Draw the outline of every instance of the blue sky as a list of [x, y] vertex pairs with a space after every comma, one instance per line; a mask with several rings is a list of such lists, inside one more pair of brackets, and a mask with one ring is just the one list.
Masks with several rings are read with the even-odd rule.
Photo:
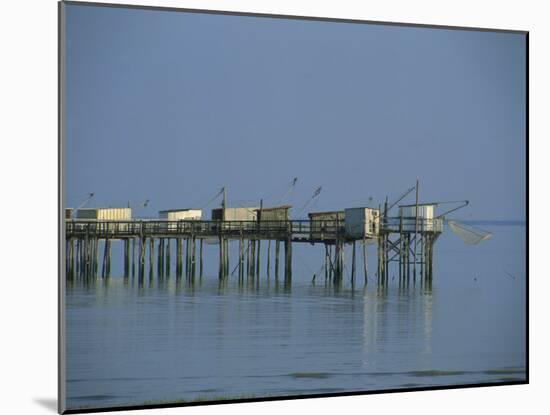
[[471, 204], [458, 217], [472, 219], [525, 220], [525, 35], [517, 34], [291, 20], [67, 5], [66, 52], [66, 205], [79, 205], [89, 191], [96, 194], [90, 206], [134, 206], [149, 198], [149, 207], [135, 210], [135, 215], [154, 216], [162, 209], [202, 206], [221, 186], [228, 186], [229, 206], [257, 205], [262, 197], [267, 205], [277, 202], [294, 176], [300, 179], [288, 200], [298, 211], [319, 185], [324, 189], [311, 208], [318, 211], [381, 203], [387, 194], [392, 200], [419, 180], [421, 201], [469, 199]]

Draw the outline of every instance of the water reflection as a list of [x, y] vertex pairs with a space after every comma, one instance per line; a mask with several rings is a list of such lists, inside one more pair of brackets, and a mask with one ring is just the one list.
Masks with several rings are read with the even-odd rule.
[[311, 274], [293, 273], [292, 286], [282, 278], [263, 274], [241, 279], [236, 275], [221, 281], [212, 273], [196, 278], [168, 275], [140, 278], [137, 271], [134, 277], [86, 278], [67, 280], [66, 312], [67, 330], [67, 390], [70, 408], [139, 404], [147, 400], [174, 402], [252, 396], [258, 397], [393, 388], [497, 382], [525, 379], [524, 331], [525, 327], [525, 283], [519, 279], [513, 280], [502, 273], [502, 256], [518, 267], [510, 272], [520, 276], [523, 252], [516, 252], [516, 241], [522, 234], [514, 228], [505, 239], [496, 236], [484, 251], [463, 250], [442, 240], [433, 287], [419, 279], [401, 285], [390, 275], [387, 285], [376, 285], [376, 275], [371, 274], [367, 287], [358, 279], [353, 285], [348, 278], [338, 283], [318, 277], [312, 282]]

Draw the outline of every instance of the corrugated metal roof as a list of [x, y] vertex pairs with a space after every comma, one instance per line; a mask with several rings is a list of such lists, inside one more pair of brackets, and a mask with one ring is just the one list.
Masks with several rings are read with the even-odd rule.
[[184, 208], [180, 209], [173, 209], [163, 210], [159, 211], [159, 213], [163, 213], [178, 212], [188, 211], [197, 210], [201, 211], [203, 209], [197, 208]]
[[76, 210], [85, 211], [93, 211], [113, 209], [130, 209], [132, 208], [124, 207], [98, 207], [94, 208], [80, 208]]
[[259, 210], [265, 211], [276, 210], [289, 209], [293, 207], [290, 205], [280, 205], [282, 206], [270, 207], [265, 207], [254, 209], [257, 211], [261, 211]]
[[312, 212], [308, 213], [308, 216], [318, 215], [327, 214], [335, 214], [344, 213], [343, 209], [338, 211], [326, 211]]

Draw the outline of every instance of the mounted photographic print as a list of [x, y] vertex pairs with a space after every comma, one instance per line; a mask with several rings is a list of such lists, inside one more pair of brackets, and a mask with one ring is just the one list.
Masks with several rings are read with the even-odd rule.
[[60, 355], [59, 411], [68, 413], [264, 400], [527, 383], [527, 92], [528, 32], [88, 3], [60, 2]]

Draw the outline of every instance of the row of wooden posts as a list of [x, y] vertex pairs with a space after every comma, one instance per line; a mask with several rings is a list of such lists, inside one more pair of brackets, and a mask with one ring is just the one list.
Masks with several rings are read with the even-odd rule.
[[[124, 245], [124, 277], [135, 277], [144, 278], [147, 270], [150, 278], [154, 276], [155, 249], [156, 253], [157, 276], [161, 278], [171, 274], [171, 243], [175, 242], [176, 248], [175, 275], [180, 278], [185, 274], [186, 278], [194, 279], [197, 274], [202, 278], [204, 271], [204, 260], [203, 251], [204, 239], [193, 237], [161, 238], [146, 238], [132, 237], [120, 239], [103, 239], [103, 253], [100, 252], [100, 238], [80, 238], [76, 237], [68, 238], [66, 249], [66, 262], [67, 278], [84, 277], [82, 278], [98, 277], [107, 278], [111, 276], [112, 247], [112, 241], [122, 241]], [[230, 271], [229, 239], [219, 237], [219, 278], [224, 279], [238, 271], [239, 280], [243, 280], [245, 275], [253, 277], [260, 275], [261, 255], [260, 256], [261, 240], [257, 239], [239, 239], [239, 256], [237, 266]], [[280, 246], [282, 241], [285, 250], [284, 275], [285, 281], [290, 281], [292, 276], [292, 242], [288, 240], [275, 240], [275, 254], [274, 269], [275, 277], [279, 278], [280, 262]], [[271, 270], [271, 240], [269, 240], [267, 254], [267, 274], [269, 278]], [[183, 251], [185, 245], [185, 255]]]
[[[379, 235], [377, 247], [377, 256], [378, 260], [377, 277], [378, 283], [382, 285], [388, 285], [390, 274], [390, 263], [394, 262], [398, 263], [398, 271], [397, 275], [400, 286], [410, 285], [411, 281], [415, 284], [418, 276], [419, 282], [426, 286], [431, 287], [433, 279], [433, 247], [434, 243], [437, 238], [437, 234], [431, 233], [400, 233], [395, 241], [391, 240], [390, 234]], [[396, 276], [392, 275], [392, 281]]]
[[[156, 273], [159, 278], [171, 275], [172, 242], [175, 244], [175, 276], [194, 280], [197, 275], [202, 278], [204, 273], [203, 238], [191, 236], [174, 238], [142, 237], [131, 237], [120, 239], [103, 239], [103, 252], [100, 252], [100, 238], [72, 237], [67, 240], [66, 255], [67, 278], [72, 279], [76, 277], [93, 278], [107, 278], [111, 276], [112, 247], [113, 241], [122, 241], [124, 245], [124, 277], [133, 277], [144, 278], [148, 273], [149, 279], [154, 277], [154, 264], [156, 255]], [[398, 272], [399, 284], [408, 285], [412, 279], [415, 284], [418, 264], [421, 282], [431, 284], [433, 267], [433, 248], [434, 236], [430, 234], [418, 235], [419, 256], [414, 245], [418, 236], [409, 233], [400, 235], [399, 241], [391, 241], [389, 234], [379, 236], [377, 246], [377, 270], [375, 274], [379, 285], [388, 285], [390, 276], [389, 265], [392, 261], [399, 263]], [[236, 273], [240, 282], [246, 278], [259, 278], [261, 271], [261, 239], [238, 239], [238, 258], [235, 267], [230, 268], [230, 242], [228, 238], [219, 237], [219, 261], [218, 276], [221, 281]], [[325, 280], [337, 283], [343, 280], [346, 268], [344, 254], [345, 240], [336, 239], [333, 243], [324, 244], [325, 251], [324, 272]], [[274, 270], [275, 278], [279, 278], [281, 242], [284, 246], [284, 278], [286, 283], [290, 283], [292, 278], [292, 240], [274, 240], [275, 247]], [[362, 246], [362, 257], [364, 283], [368, 284], [368, 268], [367, 245], [365, 241], [351, 241], [351, 282], [355, 284], [357, 263], [356, 242]], [[267, 243], [266, 262], [266, 274], [269, 279], [271, 272], [271, 264], [272, 240], [263, 241]]]

